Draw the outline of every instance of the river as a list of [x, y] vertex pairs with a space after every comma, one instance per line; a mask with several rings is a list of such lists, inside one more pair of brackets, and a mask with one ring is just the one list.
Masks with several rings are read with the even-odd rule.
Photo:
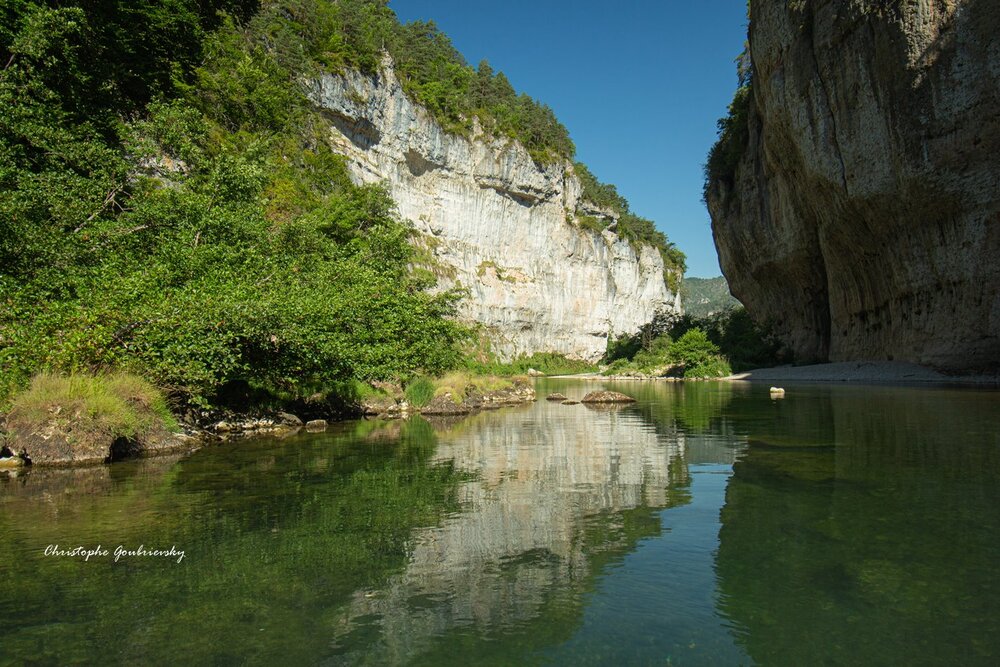
[[179, 457], [161, 457], [87, 468], [0, 473], [0, 664], [114, 664], [715, 665], [998, 664], [1000, 655], [1000, 392], [942, 388], [787, 385], [784, 399], [771, 399], [766, 386], [718, 383], [592, 382], [550, 379], [537, 381], [540, 398], [556, 390], [574, 399], [595, 388], [610, 388], [639, 398], [634, 405], [600, 409], [542, 401], [457, 419], [344, 422], [323, 433], [233, 441]]

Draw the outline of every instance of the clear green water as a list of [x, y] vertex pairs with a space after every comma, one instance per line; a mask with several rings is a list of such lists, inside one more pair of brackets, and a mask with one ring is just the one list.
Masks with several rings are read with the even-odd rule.
[[[766, 388], [705, 383], [672, 384], [606, 383], [642, 399], [633, 406], [608, 411], [540, 402], [445, 422], [358, 422], [342, 424], [324, 434], [242, 441], [200, 450], [185, 458], [163, 458], [77, 470], [33, 470], [20, 476], [0, 475], [0, 664], [318, 664], [957, 665], [1000, 665], [1000, 393], [916, 388], [789, 386], [786, 399], [772, 402]], [[185, 558], [75, 558], [43, 555], [46, 545], [184, 549]], [[538, 388], [579, 398], [597, 384], [549, 379]]]

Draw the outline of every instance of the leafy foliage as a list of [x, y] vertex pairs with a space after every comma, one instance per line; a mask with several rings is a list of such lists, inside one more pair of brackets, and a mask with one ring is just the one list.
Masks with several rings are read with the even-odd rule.
[[678, 339], [669, 345], [666, 356], [668, 360], [683, 366], [685, 377], [720, 377], [730, 374], [731, 370], [727, 361], [721, 356], [719, 347], [709, 340], [705, 332], [697, 328], [692, 328]]
[[671, 335], [678, 336], [691, 329], [696, 328], [703, 330], [711, 341], [718, 346], [729, 359], [735, 371], [776, 365], [790, 361], [789, 355], [778, 340], [771, 334], [767, 324], [761, 325], [755, 322], [743, 307], [741, 306], [702, 318], [685, 315], [671, 326]]
[[[676, 339], [667, 334], [661, 334], [645, 344], [641, 345], [631, 358], [623, 356], [616, 358], [603, 373], [609, 375], [638, 373], [674, 376], [680, 374], [687, 378], [721, 377], [731, 373], [729, 364], [717, 345], [711, 341], [702, 329], [692, 328]], [[620, 341], [617, 348], [620, 352], [625, 350], [624, 341]]]
[[[324, 134], [324, 120], [312, 114], [294, 82], [296, 74], [255, 42], [255, 35], [227, 17], [202, 40], [192, 37], [185, 52], [161, 54], [155, 38], [135, 60], [146, 68], [116, 74], [108, 54], [144, 48], [142, 42], [93, 39], [112, 29], [94, 5], [53, 9], [28, 1], [7, 6], [2, 56], [9, 65], [0, 75], [0, 185], [0, 355], [1, 397], [24, 385], [30, 376], [44, 369], [72, 372], [112, 369], [133, 370], [187, 400], [206, 404], [227, 383], [246, 380], [270, 392], [302, 396], [352, 378], [374, 379], [441, 370], [455, 364], [461, 328], [448, 319], [456, 302], [453, 294], [430, 295], [408, 269], [413, 250], [383, 188], [351, 185], [342, 161], [316, 138]], [[190, 23], [198, 14], [173, 13], [154, 2], [144, 7]], [[99, 80], [115, 94], [84, 95]], [[167, 91], [162, 72], [169, 71], [175, 85]], [[142, 105], [152, 91], [163, 91], [158, 100]], [[143, 109], [132, 118], [120, 115], [126, 108]], [[92, 48], [104, 49], [95, 58], [83, 57]], [[139, 74], [146, 86], [131, 85]]]
[[665, 355], [649, 354], [653, 350], [662, 349], [665, 341], [678, 341], [690, 331], [697, 330], [703, 333], [707, 338], [730, 363], [736, 372], [756, 368], [776, 365], [790, 361], [788, 353], [771, 333], [768, 324], [757, 324], [741, 305], [703, 317], [698, 317], [688, 314], [678, 317], [669, 312], [657, 313], [652, 320], [634, 334], [621, 336], [609, 340], [606, 353], [602, 360], [606, 364], [610, 364], [610, 374], [624, 370], [646, 372], [663, 366], [668, 360]]
[[408, 403], [418, 408], [426, 406], [434, 397], [436, 388], [433, 380], [424, 376], [416, 376], [408, 382], [404, 390], [404, 395]]

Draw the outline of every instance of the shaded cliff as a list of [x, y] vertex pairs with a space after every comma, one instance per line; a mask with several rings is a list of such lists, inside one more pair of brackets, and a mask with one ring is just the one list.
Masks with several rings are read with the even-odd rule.
[[734, 293], [757, 319], [768, 320], [802, 360], [901, 359], [945, 368], [970, 369], [995, 366], [1000, 358], [1000, 165], [1000, 40], [1000, 7], [990, 0], [843, 3], [758, 1], [751, 4], [749, 47], [753, 82], [744, 104], [734, 103], [739, 129], [722, 138], [743, 155], [729, 171], [709, 168], [706, 196], [721, 264]]
[[411, 220], [420, 234], [418, 241], [442, 288], [458, 286], [469, 290], [459, 309], [463, 319], [483, 324], [494, 351], [505, 357], [544, 351], [593, 360], [605, 353], [607, 337], [636, 331], [658, 311], [680, 312], [680, 296], [666, 285], [664, 260], [654, 246], [628, 241], [616, 234], [614, 219], [601, 231], [583, 228], [580, 217], [612, 219], [615, 215], [583, 199], [581, 183], [568, 160], [539, 165], [518, 141], [484, 132], [477, 122], [469, 136], [447, 132], [428, 111], [408, 98], [388, 58], [373, 76], [350, 70], [343, 74], [326, 74], [314, 81], [308, 96], [332, 123], [330, 141], [336, 152], [347, 155], [352, 176], [359, 182], [385, 182], [403, 217]]

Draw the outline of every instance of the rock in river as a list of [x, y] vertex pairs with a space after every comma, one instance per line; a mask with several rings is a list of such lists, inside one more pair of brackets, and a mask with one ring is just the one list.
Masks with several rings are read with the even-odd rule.
[[589, 393], [581, 399], [581, 403], [625, 403], [634, 402], [637, 400], [622, 393], [610, 391], [595, 391]]

